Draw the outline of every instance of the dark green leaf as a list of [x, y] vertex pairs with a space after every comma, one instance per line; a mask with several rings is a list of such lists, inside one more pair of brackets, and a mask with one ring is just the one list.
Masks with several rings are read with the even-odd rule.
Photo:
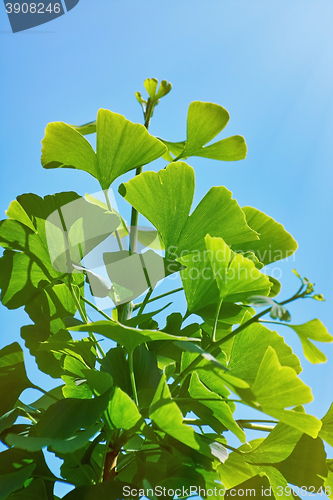
[[35, 427], [37, 437], [45, 437], [53, 439], [65, 439], [73, 436], [76, 431], [82, 428], [86, 429], [91, 427], [99, 420], [100, 416], [107, 406], [109, 398], [109, 393], [106, 393], [101, 396], [89, 400], [69, 399], [64, 399], [55, 403], [47, 409]]
[[0, 415], [3, 415], [12, 409], [20, 395], [24, 390], [32, 386], [32, 384], [27, 377], [24, 362], [23, 352], [19, 344], [15, 342], [7, 346], [0, 350], [0, 391], [1, 395], [0, 406]]
[[48, 500], [47, 491], [46, 492], [45, 482], [41, 479], [36, 479], [25, 488], [15, 493], [10, 496], [10, 500]]
[[5, 500], [12, 493], [22, 488], [25, 482], [31, 475], [35, 467], [35, 463], [30, 465], [22, 468], [15, 472], [6, 475], [0, 476], [0, 500]]

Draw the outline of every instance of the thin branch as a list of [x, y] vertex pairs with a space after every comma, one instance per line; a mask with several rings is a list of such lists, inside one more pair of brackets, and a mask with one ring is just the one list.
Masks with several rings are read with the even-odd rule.
[[[171, 294], [176, 293], [183, 290], [183, 287], [181, 287], [176, 289], [165, 293], [148, 300], [147, 304], [148, 303], [150, 303], [154, 301], [158, 300], [167, 296]], [[133, 308], [133, 312], [134, 311], [140, 307], [141, 307], [142, 303], [143, 302], [136, 304], [135, 304]]]
[[81, 299], [89, 305], [95, 310], [98, 312], [109, 321], [113, 321], [113, 319], [101, 310], [94, 304], [87, 299], [85, 297], [81, 296]]

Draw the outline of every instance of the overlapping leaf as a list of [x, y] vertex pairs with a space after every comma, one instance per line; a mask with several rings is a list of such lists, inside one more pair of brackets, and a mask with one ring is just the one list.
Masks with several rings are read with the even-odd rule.
[[229, 245], [258, 239], [257, 233], [251, 230], [247, 224], [243, 213], [236, 201], [231, 198], [231, 192], [223, 187], [215, 187], [210, 189], [191, 215], [189, 215], [194, 195], [194, 170], [184, 162], [176, 162], [168, 165], [165, 169], [158, 172], [145, 172], [119, 187], [121, 195], [154, 225], [158, 231], [166, 249], [166, 255], [176, 258], [194, 251], [199, 252], [205, 250], [204, 238], [208, 232], [211, 236], [222, 237]]
[[200, 380], [197, 373], [193, 373], [191, 379], [189, 390], [190, 396], [194, 399], [201, 399], [200, 403], [209, 409], [214, 417], [223, 424], [226, 428], [230, 430], [243, 442], [244, 442], [246, 438], [244, 432], [233, 419], [232, 412], [227, 402], [223, 401], [221, 397], [208, 389], [204, 385]]
[[175, 402], [171, 400], [171, 395], [164, 375], [163, 375], [152, 402], [149, 411], [149, 417], [159, 428], [177, 440], [189, 447], [210, 458], [217, 457], [220, 461], [224, 461], [227, 457], [227, 452], [225, 448], [217, 443], [213, 443], [209, 444], [189, 426], [183, 423], [183, 418], [180, 410]]
[[262, 410], [269, 415], [305, 433], [314, 438], [318, 436], [322, 423], [313, 416], [305, 413], [284, 409], [293, 406], [302, 405], [311, 402], [313, 398], [310, 388], [303, 383], [298, 377], [294, 369], [288, 366], [281, 366], [277, 355], [275, 351], [272, 347], [268, 347], [260, 365], [255, 381], [251, 388]]
[[298, 246], [297, 243], [289, 233], [285, 230], [283, 226], [264, 213], [252, 207], [241, 207], [245, 214], [247, 223], [251, 228], [259, 234], [259, 239], [250, 241], [243, 243], [232, 244], [233, 250], [245, 252], [249, 251], [254, 253], [260, 261], [266, 265], [291, 256], [296, 250]]
[[213, 238], [207, 235], [205, 239], [206, 247], [206, 251], [199, 254], [193, 254], [179, 260], [187, 268], [181, 272], [181, 276], [186, 296], [189, 312], [194, 312], [210, 304], [217, 304], [222, 301], [231, 302], [248, 302], [248, 298], [255, 294], [268, 295], [271, 287], [269, 279], [257, 269], [252, 261], [232, 251], [222, 238]]
[[[288, 366], [294, 369], [298, 375], [302, 370], [299, 360], [290, 347], [284, 342], [284, 338], [279, 335], [275, 332], [258, 323], [254, 323], [243, 330], [235, 336], [230, 359], [228, 366], [230, 373], [247, 381], [251, 386], [254, 382], [262, 360], [269, 346], [271, 346], [275, 351], [281, 366]], [[250, 319], [250, 314], [244, 320]]]

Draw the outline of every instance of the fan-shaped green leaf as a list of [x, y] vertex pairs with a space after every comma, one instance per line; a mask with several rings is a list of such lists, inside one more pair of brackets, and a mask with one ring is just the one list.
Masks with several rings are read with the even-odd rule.
[[61, 167], [74, 168], [86, 171], [98, 179], [98, 168], [96, 155], [91, 145], [79, 132], [69, 125], [62, 122], [54, 122], [48, 124], [45, 132], [45, 136], [42, 142], [42, 166], [48, 169]]
[[123, 116], [101, 108], [98, 113], [96, 125], [97, 139], [97, 150], [96, 154], [88, 141], [84, 138], [80, 132], [69, 125], [60, 122], [50, 123], [47, 127], [45, 136], [42, 142], [43, 146], [42, 153], [42, 164], [44, 168], [68, 167], [86, 171], [98, 180], [103, 190], [107, 189], [117, 177], [137, 167], [148, 163], [158, 158], [166, 151], [166, 147], [159, 141], [148, 133], [145, 127], [139, 124], [135, 124], [127, 120]]
[[203, 147], [220, 133], [229, 121], [229, 114], [226, 109], [216, 104], [198, 101], [194, 101], [189, 106], [187, 118], [187, 137], [186, 141], [175, 143], [162, 140], [170, 152], [174, 154], [177, 158], [186, 158], [192, 156], [199, 156], [212, 159], [227, 161], [234, 161], [246, 158], [247, 149], [245, 141], [242, 136], [234, 136], [227, 138], [205, 147]]
[[259, 240], [233, 245], [232, 246], [233, 250], [245, 252], [250, 251], [254, 253], [262, 263], [266, 265], [291, 256], [296, 250], [298, 246], [297, 243], [290, 234], [286, 231], [282, 225], [278, 223], [272, 218], [260, 211], [252, 207], [243, 207], [242, 210], [244, 211], [248, 225], [259, 234]]
[[102, 413], [106, 408], [109, 400], [109, 391], [101, 396], [89, 400], [71, 399], [70, 398], [61, 400], [48, 408], [35, 426], [36, 433], [38, 437], [45, 437], [53, 439], [66, 439], [74, 435], [76, 431], [82, 428], [89, 428], [93, 426], [99, 418]]
[[[221, 237], [230, 245], [236, 243], [258, 239], [258, 234], [247, 226], [244, 214], [236, 201], [231, 198], [232, 193], [223, 187], [212, 187], [189, 217], [194, 193], [194, 172], [190, 166], [182, 162], [170, 163], [165, 169], [158, 172], [145, 172], [119, 187], [119, 191], [125, 199], [149, 220], [157, 229], [165, 246], [167, 254], [174, 258], [196, 251], [201, 251], [205, 249], [204, 237], [208, 234], [212, 236]], [[149, 199], [149, 204], [145, 201]]]
[[[230, 430], [244, 443], [246, 439], [244, 431], [240, 428], [233, 418], [232, 412], [227, 402], [223, 401], [221, 397], [208, 389], [204, 385], [200, 380], [197, 373], [193, 373], [191, 379], [189, 391], [190, 396], [194, 399], [201, 399], [200, 403], [208, 408], [212, 411], [214, 417], [218, 419], [226, 428]], [[216, 401], [211, 401], [212, 399], [216, 399]]]
[[145, 172], [134, 178], [128, 182], [120, 186], [119, 191], [122, 196], [151, 222], [157, 229], [168, 252], [168, 248], [177, 243], [181, 233], [188, 218], [194, 195], [194, 171], [190, 166], [182, 162], [168, 164], [166, 169], [161, 170], [157, 173], [153, 172]]
[[294, 369], [298, 375], [302, 370], [298, 357], [293, 353], [291, 348], [284, 342], [284, 338], [279, 335], [275, 332], [258, 323], [254, 323], [243, 330], [235, 336], [230, 359], [228, 366], [231, 374], [242, 379], [247, 381], [251, 386], [254, 382], [262, 360], [269, 346], [274, 349], [281, 365], [282, 366], [288, 366]]
[[227, 124], [229, 120], [229, 114], [226, 109], [219, 105], [211, 103], [198, 101], [194, 101], [189, 106], [187, 118], [187, 134], [186, 145], [181, 157], [187, 157], [192, 155], [200, 148], [216, 137], [223, 129]]
[[316, 439], [322, 423], [314, 417], [307, 414], [285, 409], [287, 407], [302, 405], [311, 402], [313, 398], [310, 388], [303, 383], [298, 377], [294, 369], [288, 366], [281, 366], [277, 355], [275, 351], [272, 347], [268, 347], [260, 366], [254, 383], [252, 389], [260, 406], [264, 412], [297, 429], [298, 429]]
[[23, 352], [19, 344], [15, 342], [7, 346], [0, 350], [0, 391], [1, 395], [0, 406], [0, 415], [4, 415], [13, 408], [20, 395], [25, 389], [34, 386], [27, 377], [24, 362]]
[[310, 362], [314, 364], [326, 362], [327, 358], [309, 339], [319, 342], [333, 342], [333, 336], [329, 334], [326, 328], [319, 319], [314, 319], [306, 323], [299, 325], [294, 325], [284, 324], [296, 332], [302, 344], [304, 355]]
[[[204, 455], [210, 458], [214, 456], [218, 457], [221, 461], [225, 460], [227, 456], [226, 449], [221, 445], [214, 449], [214, 444], [220, 444], [212, 442], [210, 446], [207, 441], [202, 439], [191, 427], [184, 424], [182, 414], [175, 401], [172, 401], [170, 392], [164, 375], [163, 375], [152, 402], [149, 411], [149, 418], [162, 430], [177, 440]], [[224, 457], [221, 456], [221, 452], [224, 453]]]
[[247, 302], [250, 297], [255, 294], [268, 295], [271, 287], [268, 277], [255, 268], [255, 263], [239, 254], [234, 253], [223, 240], [222, 238], [211, 238], [208, 234], [205, 239], [206, 245], [206, 251], [199, 253], [194, 253], [178, 260], [187, 268], [180, 272], [186, 296], [189, 312], [195, 312], [210, 304], [217, 304], [222, 300], [229, 302]]

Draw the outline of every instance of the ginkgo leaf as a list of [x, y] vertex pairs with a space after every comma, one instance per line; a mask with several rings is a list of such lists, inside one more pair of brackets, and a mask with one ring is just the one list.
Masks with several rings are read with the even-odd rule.
[[98, 113], [96, 125], [97, 139], [97, 152], [95, 153], [91, 145], [78, 130], [62, 122], [56, 122], [48, 124], [43, 142], [42, 157], [42, 164], [44, 168], [55, 168], [62, 167], [73, 168], [86, 171], [98, 180], [103, 190], [108, 189], [114, 180], [121, 175], [137, 167], [148, 163], [156, 159], [166, 152], [166, 147], [158, 140], [149, 134], [146, 128], [142, 125], [132, 123], [121, 115], [101, 108]]
[[281, 366], [277, 355], [275, 351], [272, 347], [268, 347], [260, 366], [254, 383], [251, 388], [256, 397], [257, 401], [264, 412], [297, 429], [298, 429], [314, 438], [316, 438], [321, 427], [321, 422], [311, 415], [285, 409], [289, 407], [301, 405], [311, 402], [313, 398], [310, 388], [303, 383], [298, 377], [294, 369], [288, 366]]
[[297, 334], [302, 344], [304, 355], [310, 362], [314, 364], [318, 363], [322, 363], [326, 362], [327, 358], [311, 341], [312, 340], [319, 342], [333, 342], [333, 336], [329, 334], [326, 328], [319, 319], [314, 319], [306, 323], [299, 325], [295, 325], [283, 324], [294, 330]]
[[[221, 444], [212, 442], [211, 445], [192, 429], [193, 428], [183, 423], [183, 418], [180, 410], [175, 401], [171, 400], [171, 395], [164, 375], [163, 375], [149, 409], [149, 418], [162, 430], [177, 440], [204, 455], [210, 458], [217, 457], [222, 460], [227, 458], [227, 451]], [[221, 457], [221, 452], [225, 456]], [[214, 447], [215, 444], [219, 446]]]
[[222, 238], [213, 238], [207, 234], [205, 241], [214, 276], [219, 290], [220, 299], [231, 302], [246, 301], [250, 294], [256, 293], [264, 295], [268, 295], [271, 287], [268, 277], [257, 270], [253, 262], [239, 254], [234, 253], [223, 240]]
[[[190, 216], [189, 216], [194, 194], [194, 171], [189, 165], [183, 162], [174, 162], [158, 172], [144, 172], [119, 187], [119, 191], [121, 195], [156, 227], [166, 249], [167, 254], [174, 258], [180, 257], [194, 251], [199, 252], [205, 250], [204, 238], [208, 233], [212, 236], [221, 237], [230, 245], [258, 239], [258, 234], [247, 225], [244, 214], [236, 201], [232, 199], [232, 193], [224, 187], [215, 187], [211, 188]], [[149, 204], [145, 201], [149, 199]]]
[[293, 237], [287, 232], [283, 226], [264, 213], [252, 207], [241, 207], [245, 214], [248, 225], [259, 234], [259, 240], [254, 240], [244, 243], [232, 245], [233, 250], [242, 252], [251, 251], [258, 257], [259, 261], [266, 265], [291, 256], [296, 250], [298, 246]]
[[184, 159], [193, 156], [198, 156], [217, 160], [228, 161], [236, 161], [246, 158], [247, 149], [245, 141], [242, 136], [233, 136], [219, 141], [211, 145], [203, 147], [218, 135], [222, 131], [229, 121], [229, 114], [226, 109], [221, 106], [216, 104], [198, 101], [194, 101], [189, 106], [187, 118], [187, 136], [186, 141], [174, 143], [160, 139], [167, 146], [169, 151], [177, 157], [177, 160], [182, 158]]
[[[238, 334], [235, 337], [231, 353], [230, 361], [228, 365], [231, 374], [246, 380], [251, 386], [254, 382], [263, 357], [270, 345], [274, 349], [281, 365], [282, 366], [288, 366], [294, 369], [298, 375], [302, 370], [298, 357], [293, 353], [291, 348], [284, 342], [284, 338], [275, 332], [270, 330], [259, 323], [254, 323], [246, 328]], [[248, 320], [252, 316], [248, 315], [249, 317], [243, 320]], [[251, 363], [248, 362], [251, 358]]]
[[0, 350], [0, 390], [1, 394], [0, 407], [0, 415], [5, 414], [14, 407], [15, 404], [21, 393], [27, 388], [34, 386], [27, 377], [24, 362], [24, 357], [23, 352], [19, 344], [16, 342], [6, 346]]
[[[125, 183], [120, 186], [119, 191], [121, 195], [156, 227], [167, 250], [173, 245], [177, 244], [178, 240], [188, 218], [194, 195], [194, 170], [188, 164], [181, 162], [169, 164], [166, 169], [156, 172], [145, 172]], [[148, 204], [146, 200], [150, 200]]]
[[[234, 420], [231, 409], [227, 402], [218, 395], [206, 388], [199, 378], [197, 373], [195, 371], [192, 375], [189, 387], [189, 394], [194, 399], [201, 399], [200, 403], [210, 409], [214, 417], [218, 419], [226, 428], [230, 430], [243, 442], [246, 440], [245, 433]], [[216, 398], [216, 402], [212, 400]]]
[[187, 268], [180, 272], [187, 301], [188, 312], [195, 312], [210, 304], [217, 304], [222, 301], [229, 302], [243, 302], [247, 303], [249, 298], [255, 294], [268, 295], [271, 287], [271, 283], [266, 275], [262, 274], [255, 266], [254, 262], [238, 254], [234, 253], [222, 238], [213, 238], [208, 235], [205, 237], [206, 248], [205, 252], [190, 254], [178, 260]]

